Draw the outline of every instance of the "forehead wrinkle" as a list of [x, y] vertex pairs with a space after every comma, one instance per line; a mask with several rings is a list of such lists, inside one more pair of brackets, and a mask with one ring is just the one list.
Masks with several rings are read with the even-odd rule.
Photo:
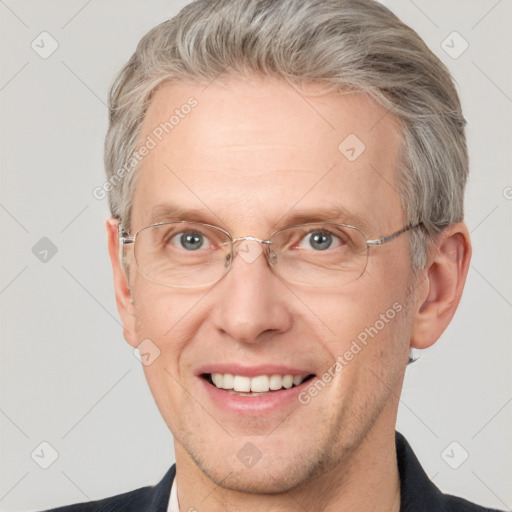
[[211, 177], [221, 175], [228, 176], [233, 183], [251, 178], [256, 181], [259, 176], [266, 176], [270, 175], [275, 178], [279, 175], [285, 175], [293, 173], [300, 173], [307, 176], [321, 176], [323, 171], [318, 169], [296, 168], [287, 167], [285, 168], [272, 168], [266, 169], [259, 166], [253, 170], [244, 169], [242, 175], [238, 166], [225, 164], [221, 167], [217, 165], [214, 169], [210, 166], [202, 166], [197, 164], [192, 166], [182, 165], [180, 162], [179, 171], [176, 171], [176, 166], [172, 167], [176, 175], [181, 177], [182, 173], [195, 172], [204, 173]]

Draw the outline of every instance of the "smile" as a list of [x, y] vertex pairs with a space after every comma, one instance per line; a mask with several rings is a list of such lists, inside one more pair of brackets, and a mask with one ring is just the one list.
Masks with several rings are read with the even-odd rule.
[[312, 374], [296, 375], [286, 374], [258, 375], [252, 377], [227, 373], [209, 373], [202, 375], [207, 381], [218, 389], [224, 390], [232, 394], [238, 394], [244, 396], [259, 396], [263, 394], [269, 393], [291, 388], [299, 385], [313, 376]]

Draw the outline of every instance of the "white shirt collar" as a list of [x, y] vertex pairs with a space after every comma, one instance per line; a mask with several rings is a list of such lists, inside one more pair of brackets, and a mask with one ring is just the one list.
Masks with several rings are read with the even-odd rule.
[[177, 489], [176, 477], [175, 475], [171, 489], [171, 490], [168, 507], [168, 512], [179, 512], [179, 507]]

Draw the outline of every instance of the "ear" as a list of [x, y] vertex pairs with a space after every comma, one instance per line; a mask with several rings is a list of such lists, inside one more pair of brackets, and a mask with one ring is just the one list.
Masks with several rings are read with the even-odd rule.
[[133, 347], [137, 347], [137, 338], [135, 334], [135, 318], [133, 300], [130, 289], [129, 281], [121, 264], [120, 257], [119, 235], [118, 230], [119, 220], [112, 217], [106, 220], [109, 253], [112, 266], [116, 301], [117, 306], [123, 325], [123, 333], [126, 340]]
[[415, 310], [411, 342], [411, 348], [423, 349], [432, 345], [437, 341], [452, 319], [460, 301], [469, 268], [471, 253], [471, 244], [467, 227], [462, 223], [456, 223], [444, 229], [437, 237], [435, 241], [429, 249], [426, 268], [417, 276]]

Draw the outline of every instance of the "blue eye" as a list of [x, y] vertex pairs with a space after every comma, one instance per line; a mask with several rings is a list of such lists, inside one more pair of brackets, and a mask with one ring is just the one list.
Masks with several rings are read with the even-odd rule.
[[176, 235], [171, 239], [171, 243], [179, 247], [190, 251], [194, 251], [203, 248], [207, 245], [208, 239], [202, 234], [198, 232], [183, 232]]
[[300, 242], [298, 247], [301, 249], [312, 249], [316, 251], [322, 251], [326, 250], [330, 248], [338, 247], [341, 245], [341, 241], [339, 237], [328, 231], [314, 231], [307, 234]]
[[332, 235], [329, 233], [318, 232], [309, 235], [309, 240], [310, 244], [314, 249], [321, 250], [326, 250], [332, 245], [333, 239]]

